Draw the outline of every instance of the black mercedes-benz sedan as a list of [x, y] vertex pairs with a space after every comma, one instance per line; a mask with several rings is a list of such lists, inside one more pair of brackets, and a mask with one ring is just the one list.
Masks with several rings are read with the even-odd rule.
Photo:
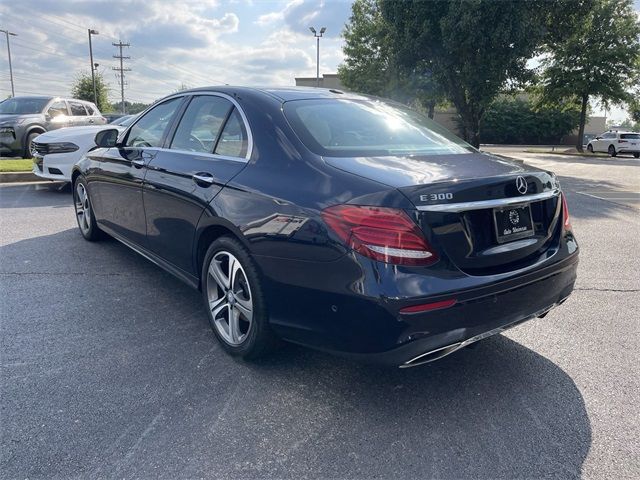
[[107, 233], [202, 292], [214, 334], [230, 354], [256, 359], [284, 340], [324, 350], [405, 367], [427, 363], [527, 320], [545, 315], [570, 295], [576, 278], [578, 250], [564, 196], [554, 174], [479, 152], [421, 114], [389, 101], [333, 90], [302, 88], [249, 88], [225, 86], [190, 90], [171, 95], [153, 105], [122, 133], [110, 129], [96, 135], [96, 147], [73, 168], [74, 206], [80, 231], [87, 240], [96, 240]]

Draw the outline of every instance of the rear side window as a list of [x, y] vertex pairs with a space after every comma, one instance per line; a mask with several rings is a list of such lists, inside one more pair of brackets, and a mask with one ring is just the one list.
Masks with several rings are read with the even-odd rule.
[[74, 116], [87, 116], [87, 113], [83, 104], [76, 102], [71, 101], [69, 103], [71, 111], [71, 115]]
[[313, 100], [299, 100], [286, 102], [283, 107], [285, 115], [297, 134], [309, 149], [318, 155], [337, 157], [347, 157], [375, 155], [427, 154], [431, 155], [471, 153], [475, 149], [433, 121], [411, 110], [379, 101], [369, 100], [334, 99], [315, 99]]
[[221, 134], [215, 149], [215, 153], [223, 156], [245, 158], [247, 153], [248, 143], [247, 132], [239, 112], [234, 108]]
[[63, 115], [67, 115], [68, 113], [66, 103], [63, 101], [57, 101], [52, 103], [47, 112], [50, 116], [54, 118]]
[[640, 139], [640, 134], [636, 133], [630, 133], [628, 134], [621, 134], [620, 137], [622, 139]]
[[161, 147], [165, 133], [173, 116], [184, 98], [178, 97], [173, 99], [166, 101], [154, 107], [142, 116], [131, 128], [127, 136], [126, 146], [133, 147]]
[[177, 128], [170, 147], [172, 149], [182, 150], [205, 153], [213, 153], [214, 147], [218, 138], [223, 125], [233, 107], [232, 103], [225, 98], [214, 96], [197, 96], [191, 102], [187, 108]]

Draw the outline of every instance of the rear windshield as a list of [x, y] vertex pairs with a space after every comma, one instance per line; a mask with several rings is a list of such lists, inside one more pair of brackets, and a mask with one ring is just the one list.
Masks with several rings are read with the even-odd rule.
[[622, 139], [640, 139], [640, 134], [638, 133], [631, 133], [629, 134], [621, 134], [620, 137]]
[[298, 136], [312, 152], [320, 155], [334, 157], [375, 156], [413, 154], [424, 154], [435, 155], [471, 153], [475, 149], [432, 120], [409, 109], [374, 100], [330, 99], [314, 99], [289, 101], [284, 104], [284, 113]]
[[0, 114], [34, 114], [41, 113], [50, 100], [46, 98], [34, 98], [25, 97], [21, 98], [12, 98], [5, 100], [0, 103]]

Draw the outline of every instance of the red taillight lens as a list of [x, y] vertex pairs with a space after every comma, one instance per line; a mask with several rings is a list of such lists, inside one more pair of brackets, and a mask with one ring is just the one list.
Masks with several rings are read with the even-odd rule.
[[417, 226], [403, 210], [389, 208], [347, 205], [338, 205], [323, 210], [322, 217], [327, 224], [346, 245], [363, 255], [383, 262], [404, 265], [429, 265], [434, 263], [438, 260], [438, 256], [426, 240]]
[[562, 202], [563, 222], [564, 228], [567, 232], [572, 230], [572, 226], [570, 220], [569, 212], [567, 204], [565, 195], [563, 193], [562, 196]]
[[455, 298], [442, 301], [416, 305], [405, 307], [400, 309], [400, 314], [412, 314], [441, 309], [452, 307], [456, 302]]

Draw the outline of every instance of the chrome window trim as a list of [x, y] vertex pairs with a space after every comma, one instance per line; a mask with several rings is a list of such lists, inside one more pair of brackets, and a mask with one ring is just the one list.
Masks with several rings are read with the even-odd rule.
[[248, 158], [227, 156], [205, 152], [200, 152], [187, 150], [166, 148], [162, 147], [153, 147], [154, 152], [155, 151], [172, 152], [199, 156], [206, 157], [212, 159], [217, 159], [234, 161], [243, 163], [247, 163], [249, 160]]
[[478, 201], [465, 202], [445, 204], [421, 205], [415, 207], [421, 211], [444, 212], [458, 212], [502, 207], [545, 200], [558, 196], [560, 193], [560, 189], [554, 189], [545, 192], [517, 197], [513, 197], [498, 199]]

